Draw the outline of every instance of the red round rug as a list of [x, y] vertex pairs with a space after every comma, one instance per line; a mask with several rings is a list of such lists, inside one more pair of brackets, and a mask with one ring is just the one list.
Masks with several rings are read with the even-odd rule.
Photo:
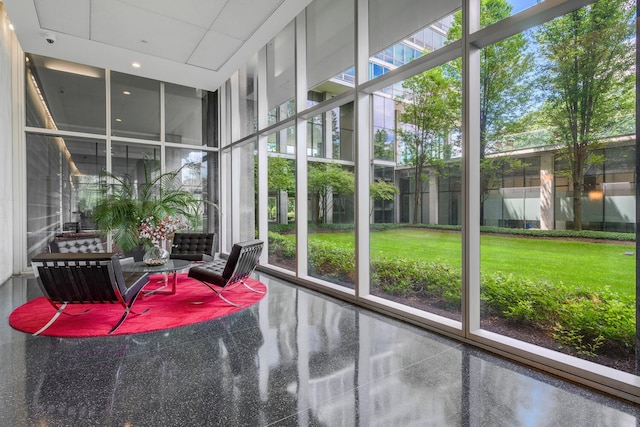
[[[189, 278], [183, 273], [178, 275], [176, 293], [172, 295], [154, 294], [146, 295], [140, 294], [126, 320], [112, 335], [136, 334], [184, 326], [214, 319], [234, 313], [259, 302], [266, 294], [266, 285], [256, 280], [247, 278], [246, 283], [258, 292], [253, 292], [240, 283], [224, 290], [223, 296], [234, 303], [239, 304], [240, 308], [228, 304], [211, 290], [197, 280]], [[60, 337], [85, 337], [106, 336], [123, 314], [123, 309], [120, 305], [110, 304], [73, 304], [68, 306], [53, 324], [40, 335]], [[47, 323], [56, 311], [43, 295], [28, 302], [15, 309], [9, 316], [9, 322], [12, 327], [23, 332], [34, 333]], [[144, 290], [153, 289], [154, 277], [151, 281]], [[142, 315], [138, 314], [147, 309], [151, 309]], [[79, 315], [67, 315], [63, 313], [77, 314]], [[88, 309], [87, 313], [79, 314]]]

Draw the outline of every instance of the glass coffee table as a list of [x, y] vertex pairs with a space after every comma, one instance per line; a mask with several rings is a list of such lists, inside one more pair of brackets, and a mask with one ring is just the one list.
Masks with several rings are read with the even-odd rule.
[[167, 275], [172, 274], [171, 278], [168, 277], [163, 286], [159, 288], [142, 292], [147, 295], [156, 293], [174, 295], [176, 291], [177, 275], [177, 271], [187, 268], [191, 263], [190, 261], [178, 259], [170, 259], [165, 264], [152, 266], [148, 265], [142, 261], [136, 262], [122, 263], [122, 268], [123, 272], [130, 272], [156, 274], [162, 273]]

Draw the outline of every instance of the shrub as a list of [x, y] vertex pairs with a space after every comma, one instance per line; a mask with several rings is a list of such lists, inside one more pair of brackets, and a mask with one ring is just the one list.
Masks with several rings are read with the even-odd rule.
[[272, 232], [268, 232], [269, 244], [269, 252], [280, 256], [286, 259], [295, 259], [296, 251], [296, 247], [294, 242], [290, 239], [282, 235]]
[[308, 250], [309, 256], [309, 273], [321, 276], [330, 279], [353, 284], [355, 281], [355, 256], [353, 250], [343, 248], [331, 243], [323, 242], [309, 242], [309, 246]]
[[562, 283], [554, 284], [543, 282], [535, 282], [522, 278], [517, 278], [512, 275], [506, 275], [499, 272], [482, 276], [481, 293], [481, 300], [487, 313], [500, 315], [517, 321], [542, 325], [554, 322], [557, 317], [556, 312], [559, 304], [565, 297], [568, 291]]
[[460, 309], [461, 293], [461, 273], [438, 261], [417, 261], [400, 258], [387, 258], [383, 257], [371, 259], [371, 281], [373, 285], [379, 286], [386, 292], [393, 295], [399, 295], [404, 297], [413, 296], [421, 296], [431, 299], [438, 299], [442, 305]]
[[[636, 328], [635, 321], [635, 303], [633, 299], [604, 289], [597, 293], [569, 287], [562, 283], [537, 282], [507, 274], [496, 272], [481, 276], [481, 302], [484, 312], [531, 325], [545, 331], [549, 331], [560, 346], [570, 348], [578, 353], [593, 356], [599, 351], [613, 346], [628, 351], [634, 348]], [[423, 297], [438, 305], [459, 311], [461, 304], [461, 272], [439, 261], [419, 261], [400, 258], [376, 257], [371, 260], [371, 283], [389, 294], [405, 297]], [[355, 257], [352, 249], [346, 249], [328, 242], [309, 242], [309, 272], [332, 281], [355, 284]], [[292, 260], [296, 254], [295, 245], [290, 238], [270, 232], [269, 250]]]
[[621, 296], [604, 289], [604, 290], [585, 295], [577, 295], [573, 296], [558, 307], [558, 318], [554, 328], [554, 338], [562, 345], [576, 349], [579, 353], [592, 354], [602, 345], [617, 346], [630, 351], [634, 346], [635, 340], [635, 311], [633, 298]]
[[386, 292], [392, 295], [397, 295], [405, 297], [411, 296], [417, 294], [417, 289], [421, 287], [421, 281], [424, 280], [423, 273], [426, 269], [426, 263], [422, 262], [410, 261], [400, 258], [388, 258], [384, 257], [371, 260], [371, 281], [374, 286], [379, 286]]
[[[517, 236], [543, 237], [548, 238], [575, 238], [618, 241], [635, 241], [635, 233], [610, 232], [590, 230], [545, 230], [533, 229], [511, 228], [488, 226], [481, 226], [481, 233], [499, 234]], [[418, 224], [400, 224], [382, 223], [380, 224], [371, 224], [369, 229], [379, 231], [392, 229], [405, 228], [414, 228], [440, 230], [460, 231], [462, 226], [456, 225]]]
[[[280, 233], [278, 234], [290, 233], [294, 231], [295, 231], [295, 223], [281, 224], [274, 223], [270, 223], [268, 227], [269, 231], [269, 232], [273, 232], [275, 234]], [[270, 236], [271, 238], [271, 233]]]

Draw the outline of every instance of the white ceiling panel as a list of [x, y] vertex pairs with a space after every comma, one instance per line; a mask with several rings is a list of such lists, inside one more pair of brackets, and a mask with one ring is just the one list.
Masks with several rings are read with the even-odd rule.
[[122, 0], [123, 2], [155, 14], [166, 16], [197, 26], [208, 29], [220, 13], [228, 0], [184, 0], [169, 2], [154, 0]]
[[[234, 72], [297, 16], [312, 0], [31, 0], [2, 0], [23, 50], [27, 52], [154, 79], [214, 91]], [[54, 44], [46, 43], [44, 35], [47, 31], [53, 33], [57, 39]], [[132, 61], [142, 63], [142, 68], [131, 68]]]
[[247, 40], [271, 15], [283, 2], [283, 0], [263, 0], [259, 1], [251, 0], [230, 0], [223, 9], [220, 15], [213, 25], [212, 30], [229, 35], [238, 39]]
[[[200, 44], [188, 60], [188, 64], [215, 70], [219, 70], [242, 44], [243, 41], [224, 34], [220, 34], [210, 30], [202, 40]], [[215, 54], [210, 53], [215, 51]]]
[[90, 2], [83, 0], [35, 0], [35, 5], [37, 12], [40, 28], [67, 34], [78, 37], [86, 38], [90, 38], [90, 22], [89, 18], [90, 12]]
[[117, 0], [93, 0], [91, 16], [91, 39], [100, 42], [180, 62], [186, 62], [191, 53], [205, 33], [204, 29], [161, 15], [138, 8]]

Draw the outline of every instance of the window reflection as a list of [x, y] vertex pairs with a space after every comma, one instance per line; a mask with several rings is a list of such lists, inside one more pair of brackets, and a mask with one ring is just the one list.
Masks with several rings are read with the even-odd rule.
[[206, 141], [203, 138], [203, 123], [206, 123], [208, 117], [202, 112], [207, 113], [208, 96], [208, 92], [198, 89], [165, 83], [164, 87], [165, 91], [165, 142], [195, 145], [206, 145]]
[[106, 112], [105, 75], [104, 70], [96, 68], [52, 58], [29, 54], [26, 58], [26, 78], [25, 82], [27, 106], [26, 111], [26, 126], [68, 131], [97, 133], [104, 134], [106, 127]]
[[323, 94], [323, 99], [328, 99], [353, 87], [354, 81], [353, 59], [355, 50], [353, 23], [354, 19], [354, 9], [352, 0], [315, 0], [306, 8], [307, 18], [307, 72], [308, 86], [311, 90], [308, 97], [309, 101], [308, 105], [312, 105], [316, 100], [315, 92]]
[[39, 253], [47, 251], [47, 245], [58, 236], [81, 233], [95, 234], [95, 225], [92, 220], [91, 215], [98, 196], [99, 175], [106, 166], [105, 141], [81, 138], [49, 136], [27, 133], [27, 192], [27, 229], [28, 259]]
[[267, 79], [268, 126], [290, 117], [295, 113], [295, 77], [294, 73], [295, 43], [295, 29], [294, 20], [273, 39], [267, 45], [266, 61], [267, 69]]
[[435, 2], [426, 7], [415, 8], [413, 1], [399, 0], [391, 2], [382, 0], [369, 0], [369, 38], [371, 55], [369, 59], [369, 78], [373, 79], [426, 54], [437, 50], [454, 40], [448, 37], [449, 30], [453, 21], [453, 14], [462, 7], [460, 0], [448, 2]]
[[160, 82], [126, 74], [111, 71], [111, 116], [112, 135], [133, 138], [153, 140], [160, 141]]

